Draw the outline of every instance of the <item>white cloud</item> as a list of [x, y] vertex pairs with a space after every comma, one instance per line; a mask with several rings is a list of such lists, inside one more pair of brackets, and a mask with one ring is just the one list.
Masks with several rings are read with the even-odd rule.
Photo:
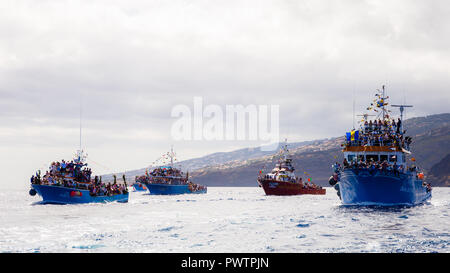
[[[376, 89], [386, 83], [393, 102], [407, 102], [416, 105], [407, 116], [448, 112], [450, 59], [450, 5], [445, 1], [358, 1], [354, 0], [304, 1], [187, 1], [110, 1], [27, 1], [2, 1], [0, 9], [0, 147], [9, 155], [21, 154], [33, 161], [45, 150], [41, 147], [53, 146], [61, 153], [60, 149], [75, 150], [78, 144], [79, 93], [82, 93], [83, 119], [86, 146], [99, 161], [109, 161], [113, 168], [138, 168], [152, 161], [173, 142], [170, 138], [171, 108], [178, 104], [192, 105], [193, 96], [203, 96], [205, 104], [257, 104], [280, 104], [280, 132], [295, 140], [301, 140], [340, 135], [351, 126], [353, 98], [357, 104], [357, 111], [363, 110]], [[178, 147], [179, 155], [186, 158], [250, 144], [233, 142], [181, 143]], [[114, 159], [111, 151], [121, 155]]]

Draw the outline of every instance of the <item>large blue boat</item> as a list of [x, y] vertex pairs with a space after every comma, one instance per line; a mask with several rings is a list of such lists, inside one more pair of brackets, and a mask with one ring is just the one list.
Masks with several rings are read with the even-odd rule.
[[411, 137], [406, 136], [403, 127], [403, 112], [405, 107], [413, 107], [409, 105], [392, 105], [400, 108], [401, 116], [396, 123], [389, 115], [391, 111], [387, 109], [387, 98], [384, 87], [377, 93], [374, 102], [366, 109], [378, 112], [377, 119], [368, 121], [369, 114], [365, 114], [359, 130], [354, 129], [346, 134], [346, 140], [343, 146], [344, 161], [342, 165], [337, 163], [333, 165], [334, 173], [329, 182], [337, 191], [339, 197], [344, 205], [381, 206], [413, 206], [425, 203], [432, 195], [431, 184], [424, 182], [424, 175], [415, 164], [415, 160], [408, 149], [412, 141]]
[[189, 180], [189, 174], [184, 174], [180, 169], [173, 167], [175, 155], [172, 148], [170, 153], [164, 155], [159, 159], [170, 159], [170, 165], [162, 166], [155, 168], [149, 173], [147, 169], [145, 176], [136, 177], [135, 183], [145, 184], [148, 190], [151, 195], [168, 195], [191, 194], [203, 194], [207, 193], [207, 187], [205, 186], [196, 184]]
[[41, 178], [41, 172], [39, 171], [31, 179], [31, 188], [29, 193], [32, 197], [37, 194], [43, 198], [41, 203], [46, 204], [69, 204], [92, 203], [117, 202], [123, 203], [128, 202], [129, 195], [125, 180], [123, 185], [116, 184], [116, 178], [114, 175], [114, 183], [110, 183], [106, 184], [101, 182], [96, 176], [95, 179], [91, 179], [91, 170], [87, 168], [87, 164], [83, 162], [85, 158], [83, 154], [83, 151], [79, 150], [76, 158], [71, 161], [53, 162], [47, 172]]

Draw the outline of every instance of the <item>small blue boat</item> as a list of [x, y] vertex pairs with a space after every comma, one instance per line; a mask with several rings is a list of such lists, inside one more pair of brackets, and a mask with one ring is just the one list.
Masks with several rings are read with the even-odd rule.
[[385, 90], [383, 85], [382, 92], [375, 94], [376, 98], [366, 110], [373, 110], [378, 113], [378, 120], [367, 122], [368, 114], [363, 115], [362, 125], [358, 131], [354, 129], [346, 134], [346, 140], [343, 146], [344, 161], [342, 166], [337, 163], [333, 165], [334, 174], [330, 178], [329, 182], [337, 191], [343, 205], [380, 206], [416, 206], [424, 203], [432, 197], [432, 189], [430, 184], [424, 181], [424, 175], [415, 164], [415, 157], [409, 158], [410, 164], [408, 164], [409, 148], [412, 138], [405, 135], [403, 128], [403, 112], [405, 107], [413, 107], [409, 105], [392, 105], [400, 108], [401, 115], [397, 122], [388, 115], [391, 111], [386, 109], [388, 98], [385, 94]]
[[85, 190], [73, 188], [69, 188], [60, 186], [38, 185], [32, 184], [31, 187], [30, 194], [33, 195], [33, 189], [39, 195], [43, 198], [42, 204], [71, 204], [94, 203], [98, 203], [115, 202], [124, 203], [128, 202], [129, 197], [129, 193], [123, 194], [118, 194], [110, 196], [91, 196], [89, 190]]
[[175, 155], [173, 148], [169, 154], [169, 152], [161, 157], [163, 159], [170, 159], [170, 165], [157, 167], [149, 173], [147, 170], [145, 175], [136, 178], [135, 184], [145, 184], [151, 195], [168, 195], [191, 194], [203, 194], [207, 193], [207, 187], [193, 183], [189, 179], [189, 175], [183, 173], [180, 169], [173, 167]]

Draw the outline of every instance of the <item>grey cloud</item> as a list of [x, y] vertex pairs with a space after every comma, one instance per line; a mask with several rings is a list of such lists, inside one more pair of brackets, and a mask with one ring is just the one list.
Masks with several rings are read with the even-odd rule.
[[[448, 112], [450, 63], [449, 40], [449, 4], [444, 1], [265, 1], [4, 1], [0, 14], [0, 126], [5, 131], [0, 138], [7, 145], [72, 145], [77, 143], [77, 131], [81, 92], [86, 143], [98, 153], [120, 146], [122, 150], [139, 151], [141, 146], [158, 151], [170, 144], [171, 108], [180, 103], [192, 107], [193, 96], [203, 96], [205, 104], [217, 104], [223, 107], [228, 104], [280, 104], [281, 133], [302, 140], [343, 134], [352, 125], [352, 103], [355, 98], [358, 113], [363, 112], [377, 88], [386, 83], [392, 102], [406, 102], [416, 105], [407, 116]], [[249, 143], [224, 142], [211, 144], [191, 143], [192, 147], [181, 148], [190, 156], [197, 156], [213, 149], [226, 150]]]

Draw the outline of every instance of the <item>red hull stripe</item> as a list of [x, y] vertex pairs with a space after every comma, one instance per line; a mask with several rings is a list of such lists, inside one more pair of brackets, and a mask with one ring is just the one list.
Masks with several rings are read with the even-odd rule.
[[288, 182], [272, 181], [270, 180], [260, 181], [260, 182], [267, 196], [268, 195], [300, 195], [305, 194], [322, 195], [326, 194], [326, 190], [318, 188], [317, 189], [311, 188], [304, 188], [299, 184]]

